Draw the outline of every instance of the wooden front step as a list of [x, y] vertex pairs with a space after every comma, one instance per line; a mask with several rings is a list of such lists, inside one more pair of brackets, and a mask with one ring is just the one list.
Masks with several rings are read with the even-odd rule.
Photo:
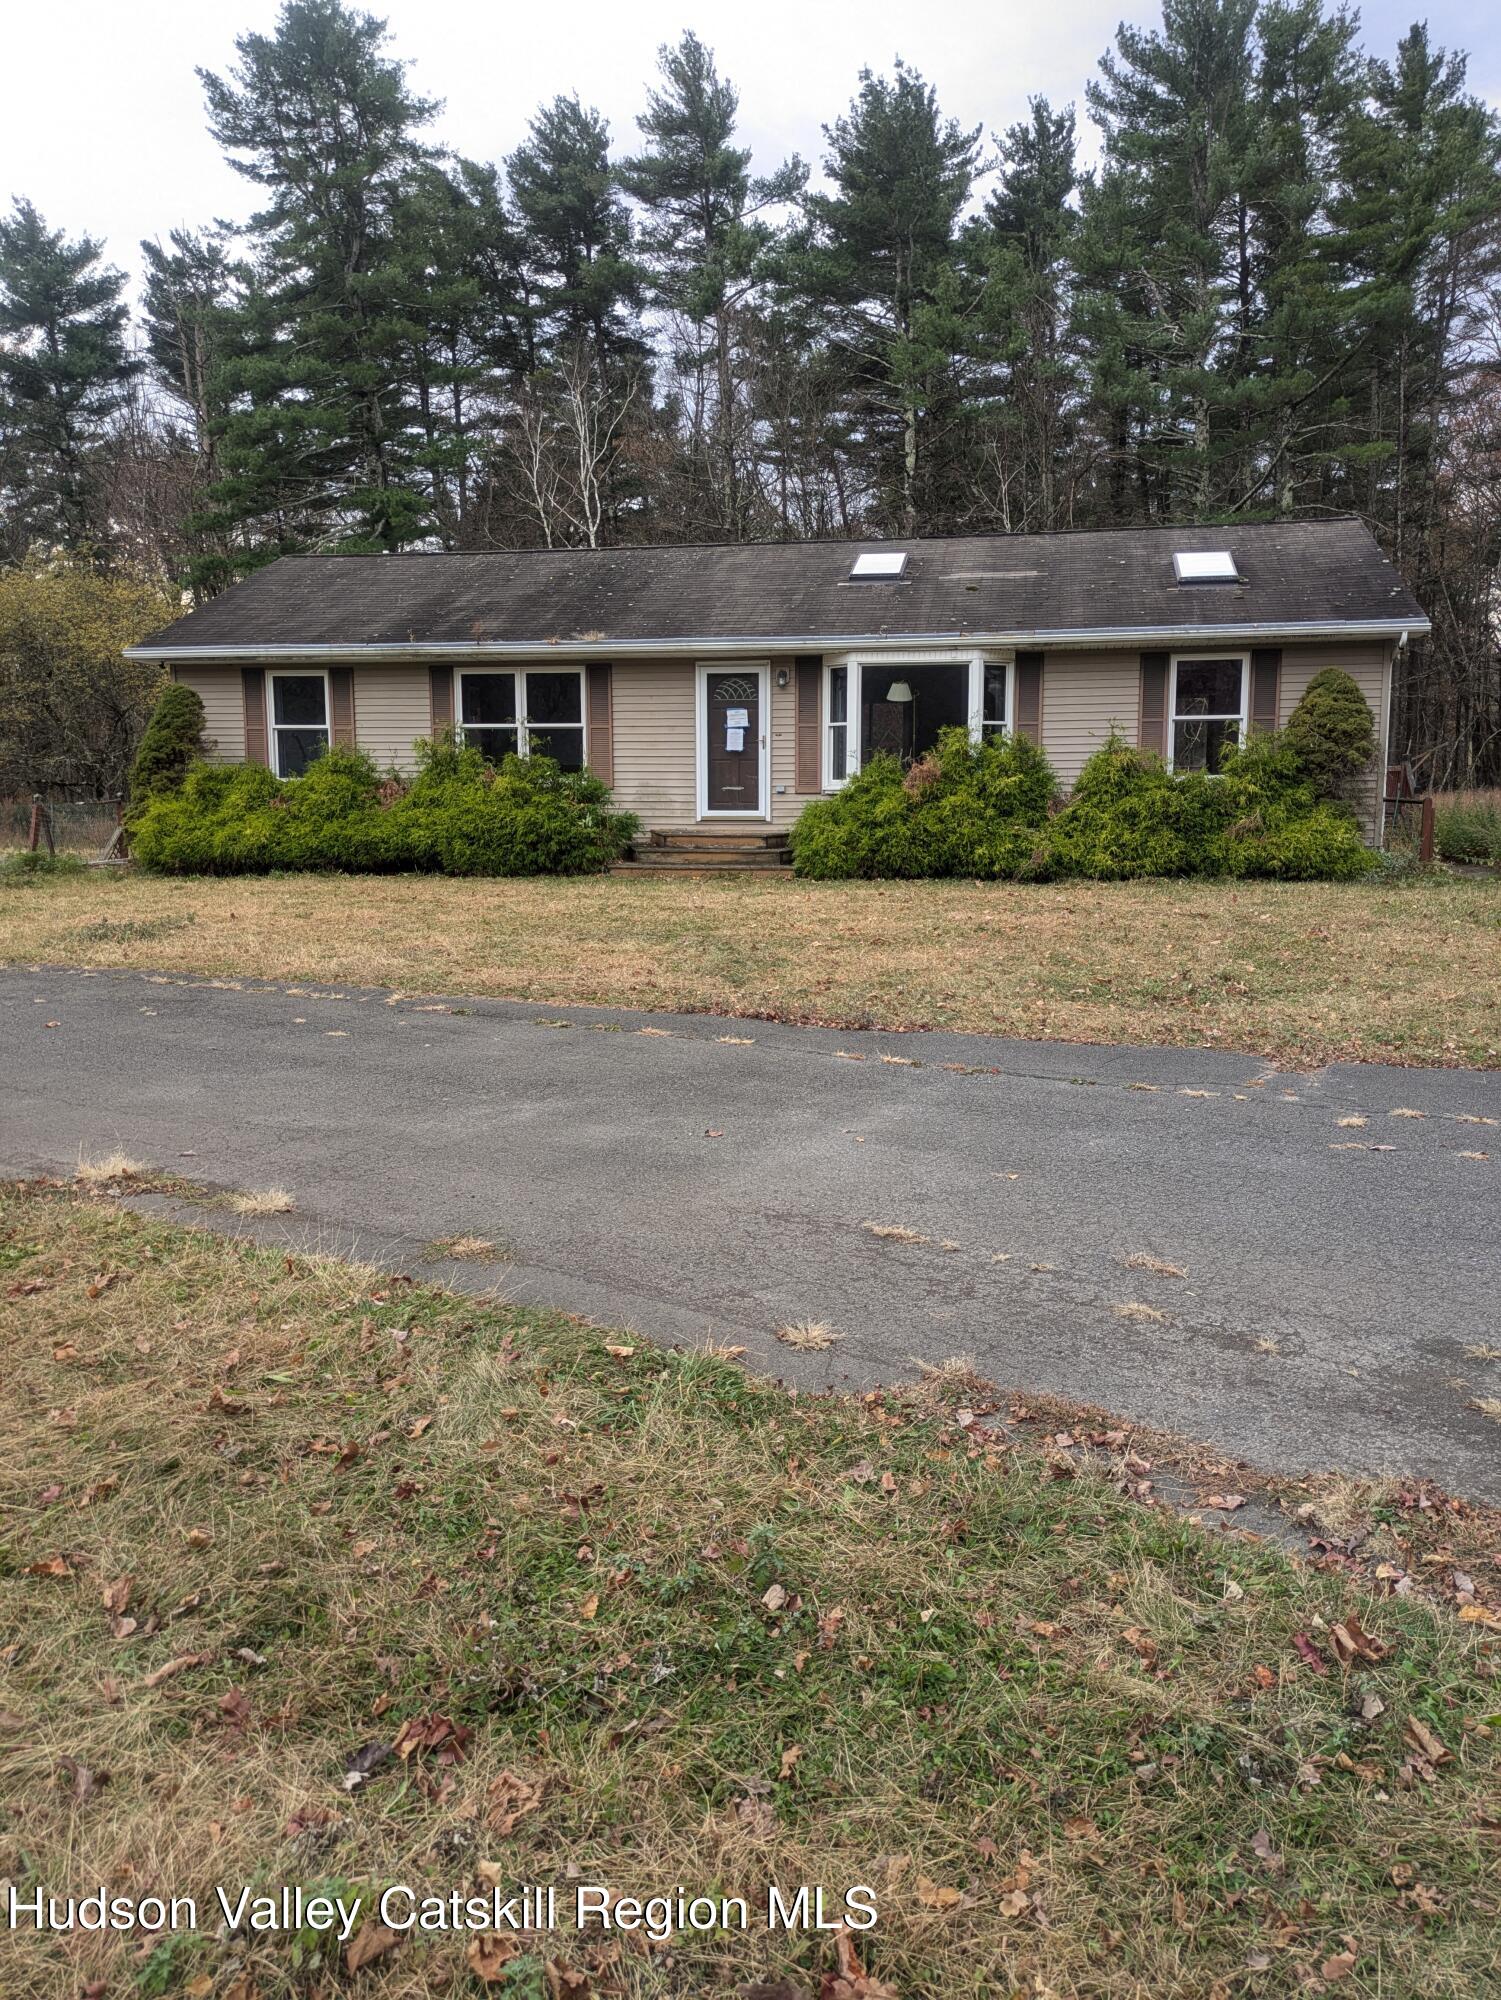
[[655, 849], [673, 851], [709, 851], [732, 850], [738, 852], [783, 851], [789, 846], [787, 831], [707, 826], [682, 829], [658, 829], [651, 832], [646, 844]]

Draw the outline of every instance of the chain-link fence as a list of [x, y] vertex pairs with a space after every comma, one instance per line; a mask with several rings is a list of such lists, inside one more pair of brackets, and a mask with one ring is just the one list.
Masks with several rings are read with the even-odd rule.
[[18, 795], [0, 799], [0, 852], [31, 848], [92, 858], [102, 855], [116, 838], [122, 799], [84, 800], [45, 799]]

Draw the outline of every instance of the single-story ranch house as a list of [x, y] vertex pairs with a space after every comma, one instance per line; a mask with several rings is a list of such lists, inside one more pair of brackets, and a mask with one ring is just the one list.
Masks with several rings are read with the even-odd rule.
[[[1362, 523], [1339, 518], [1309, 522], [907, 540], [282, 558], [130, 650], [131, 658], [161, 662], [203, 698], [215, 758], [263, 761], [282, 777], [298, 774], [330, 744], [358, 745], [383, 766], [410, 767], [414, 740], [451, 726], [488, 754], [542, 754], [596, 771], [650, 834], [737, 832], [765, 843], [879, 750], [917, 757], [945, 726], [1024, 733], [1040, 743], [1066, 787], [1113, 729], [1183, 768], [1214, 768], [1227, 737], [1284, 724], [1313, 674], [1331, 664], [1347, 669], [1365, 693], [1385, 747], [1394, 654], [1429, 622]], [[1381, 835], [1381, 786], [1374, 766], [1363, 806], [1368, 834]]]

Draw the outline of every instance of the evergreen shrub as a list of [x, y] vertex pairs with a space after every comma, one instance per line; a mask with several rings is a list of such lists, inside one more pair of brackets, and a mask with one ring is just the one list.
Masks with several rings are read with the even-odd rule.
[[1315, 675], [1294, 709], [1282, 738], [1297, 755], [1303, 773], [1320, 799], [1347, 800], [1358, 779], [1366, 772], [1376, 754], [1375, 729], [1371, 708], [1354, 679], [1343, 669], [1329, 666]]
[[564, 772], [552, 759], [508, 757], [499, 768], [488, 765], [477, 750], [442, 740], [418, 745], [419, 769], [410, 785], [382, 776], [364, 752], [333, 748], [298, 778], [280, 781], [261, 765], [193, 766], [179, 790], [150, 799], [133, 830], [132, 848], [140, 864], [153, 872], [221, 874], [280, 871], [413, 872], [508, 876], [598, 872], [623, 852], [638, 828], [633, 816], [611, 810], [609, 788], [588, 772]]
[[1351, 880], [1367, 875], [1378, 865], [1347, 808], [1319, 798], [1296, 749], [1282, 737], [1258, 735], [1228, 753], [1219, 774], [1169, 772], [1161, 760], [1114, 735], [1086, 763], [1067, 804], [1058, 807], [1056, 781], [1040, 751], [1023, 738], [971, 745], [963, 729], [946, 732], [937, 752], [904, 774], [895, 759], [875, 758], [836, 795], [809, 803], [791, 833], [795, 871], [808, 878], [964, 876], [980, 879], [1132, 879], [1154, 876]]
[[158, 699], [142, 735], [129, 773], [127, 819], [133, 822], [151, 797], [179, 789], [190, 767], [203, 757], [205, 713], [201, 697], [193, 690], [176, 682], [166, 686]]

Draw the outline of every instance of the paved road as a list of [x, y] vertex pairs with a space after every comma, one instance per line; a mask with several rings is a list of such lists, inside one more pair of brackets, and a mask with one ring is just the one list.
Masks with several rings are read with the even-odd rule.
[[[504, 1289], [664, 1338], [735, 1341], [788, 1380], [866, 1385], [911, 1373], [914, 1359], [967, 1354], [1001, 1383], [1077, 1397], [1207, 1438], [1264, 1465], [1421, 1473], [1474, 1496], [1501, 1500], [1501, 1426], [1468, 1404], [1501, 1394], [1501, 1366], [1465, 1350], [1501, 1347], [1501, 1075], [1346, 1065], [1295, 1077], [1238, 1054], [834, 1031], [500, 1002], [432, 1004], [375, 993], [102, 973], [0, 970], [0, 1170], [58, 1170], [112, 1148], [220, 1186], [286, 1185], [296, 1197], [295, 1240], [414, 1262], [429, 1240], [475, 1232], [511, 1250]], [[773, 1338], [779, 1324], [828, 1321], [845, 1337], [827, 1352], [799, 1356]], [[1183, 1268], [1179, 1279], [1126, 1267], [1142, 1251]], [[928, 1241], [877, 1239], [865, 1224], [902, 1225]], [[468, 1264], [452, 1274], [469, 1284], [498, 1275]]]

